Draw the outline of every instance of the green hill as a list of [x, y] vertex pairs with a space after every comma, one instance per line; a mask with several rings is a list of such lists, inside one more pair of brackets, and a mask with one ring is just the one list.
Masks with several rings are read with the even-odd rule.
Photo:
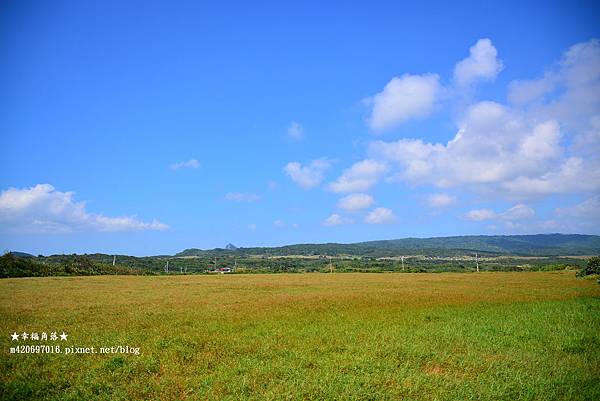
[[377, 257], [420, 254], [434, 256], [449, 256], [469, 254], [476, 252], [493, 255], [546, 256], [559, 256], [592, 255], [600, 253], [600, 236], [592, 235], [566, 234], [539, 234], [533, 235], [473, 236], [438, 237], [430, 238], [410, 238], [364, 242], [349, 244], [328, 243], [322, 244], [300, 244], [277, 247], [261, 247], [229, 249], [218, 248], [211, 250], [187, 249], [174, 256], [203, 256], [233, 254], [244, 255], [265, 255], [278, 256], [301, 255], [348, 255]]

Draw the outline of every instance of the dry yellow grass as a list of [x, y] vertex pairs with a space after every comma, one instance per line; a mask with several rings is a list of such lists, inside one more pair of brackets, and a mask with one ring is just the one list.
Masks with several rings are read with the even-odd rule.
[[[2, 394], [4, 398], [42, 399], [380, 399], [547, 399], [554, 396], [581, 399], [598, 393], [599, 351], [586, 348], [599, 345], [600, 286], [593, 282], [575, 278], [572, 272], [448, 274], [302, 274], [145, 277], [137, 276], [62, 277], [0, 280], [0, 309], [2, 336]], [[129, 345], [141, 348], [141, 355], [9, 355], [10, 332], [63, 330], [70, 334], [68, 345], [93, 346]]]

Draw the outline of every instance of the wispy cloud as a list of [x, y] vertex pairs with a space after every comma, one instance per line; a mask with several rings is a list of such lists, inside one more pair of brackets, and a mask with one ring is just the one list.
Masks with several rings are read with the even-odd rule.
[[239, 202], [253, 202], [261, 200], [262, 198], [260, 195], [249, 193], [229, 192], [231, 193], [227, 193], [224, 197], [225, 200]]
[[600, 195], [596, 195], [580, 203], [570, 207], [556, 208], [555, 213], [558, 217], [565, 218], [596, 225], [600, 222]]
[[485, 208], [472, 210], [466, 213], [465, 216], [468, 220], [476, 221], [489, 220], [497, 220], [512, 221], [528, 219], [535, 216], [535, 210], [528, 206], [523, 204], [518, 204], [505, 211], [498, 213], [492, 210]]
[[295, 140], [300, 140], [305, 139], [303, 126], [299, 123], [297, 122], [293, 122], [288, 126], [287, 131], [287, 136], [292, 139]]
[[427, 197], [426, 202], [427, 206], [434, 208], [444, 208], [450, 206], [456, 202], [456, 198], [452, 196], [445, 193], [435, 193], [437, 194], [432, 194]]
[[171, 164], [170, 167], [173, 170], [186, 169], [197, 169], [201, 166], [200, 165], [199, 161], [195, 159], [191, 159], [186, 161]]

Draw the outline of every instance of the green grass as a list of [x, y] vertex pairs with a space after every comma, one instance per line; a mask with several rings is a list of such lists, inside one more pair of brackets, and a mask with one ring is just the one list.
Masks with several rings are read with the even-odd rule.
[[[0, 396], [4, 399], [43, 400], [180, 400], [558, 400], [600, 400], [600, 286], [593, 281], [574, 278], [574, 272], [535, 272], [531, 273], [431, 274], [303, 274], [157, 277], [121, 276], [8, 279], [0, 281], [0, 328], [2, 355], [0, 362]], [[141, 355], [40, 355], [8, 354], [11, 332], [66, 330], [71, 346], [96, 346], [130, 345], [141, 348]]]

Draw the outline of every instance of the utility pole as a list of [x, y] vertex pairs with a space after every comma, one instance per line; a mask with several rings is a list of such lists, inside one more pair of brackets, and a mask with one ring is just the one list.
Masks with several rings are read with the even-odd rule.
[[331, 256], [329, 256], [329, 263], [330, 273], [333, 273], [332, 260]]
[[476, 270], [477, 272], [481, 271], [479, 269], [478, 259], [478, 255], [479, 254], [475, 253], [476, 266]]
[[401, 256], [402, 271], [406, 270], [405, 269], [404, 264], [404, 256]]
[[169, 261], [167, 260], [165, 267], [165, 272], [168, 273], [169, 271]]
[[112, 265], [115, 266], [116, 262], [116, 255], [113, 255], [113, 260]]
[[216, 256], [214, 259], [214, 270], [218, 269], [217, 268]]

